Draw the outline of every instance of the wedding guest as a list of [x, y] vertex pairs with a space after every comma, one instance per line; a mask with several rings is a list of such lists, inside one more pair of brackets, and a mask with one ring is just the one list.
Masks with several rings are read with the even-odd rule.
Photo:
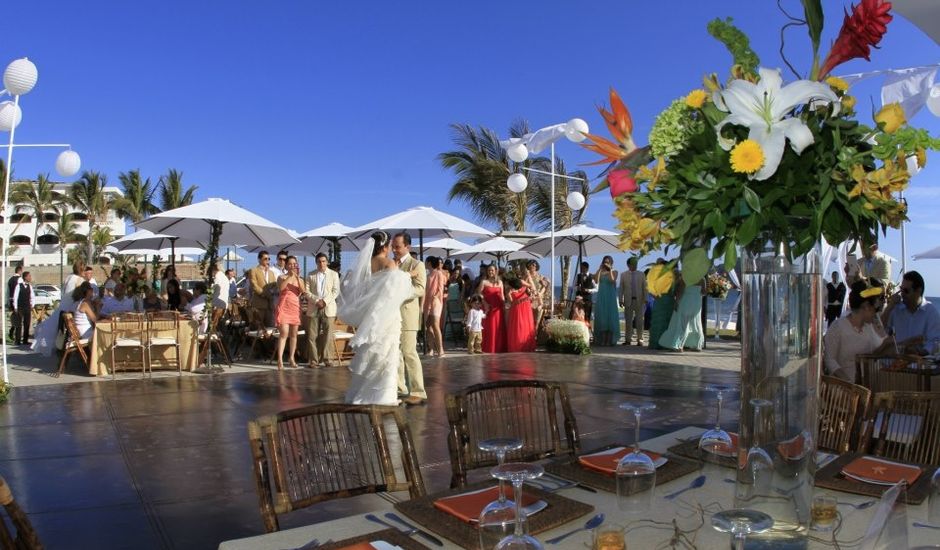
[[208, 326], [209, 320], [206, 314], [206, 307], [208, 287], [205, 282], [199, 281], [194, 285], [192, 293], [192, 298], [187, 300], [184, 309], [191, 317], [199, 323], [198, 334], [206, 334]]
[[601, 346], [611, 346], [616, 344], [620, 336], [620, 318], [619, 314], [616, 284], [618, 273], [613, 267], [613, 258], [609, 255], [604, 257], [594, 279], [598, 282], [598, 289], [594, 312], [594, 342]]
[[540, 273], [540, 266], [538, 262], [534, 260], [529, 260], [526, 265], [528, 287], [530, 291], [530, 299], [534, 325], [536, 332], [538, 332], [545, 310], [546, 305], [550, 303], [550, 280]]
[[145, 297], [142, 303], [142, 308], [144, 312], [154, 312], [164, 310], [165, 305], [158, 295], [155, 289], [148, 287], [145, 292]]
[[90, 339], [94, 328], [94, 325], [97, 321], [97, 316], [92, 303], [94, 299], [95, 290], [88, 281], [84, 281], [73, 291], [72, 298], [75, 303], [73, 319], [78, 332], [81, 339]]
[[827, 327], [830, 326], [841, 316], [843, 308], [846, 291], [846, 287], [844, 283], [838, 280], [838, 271], [833, 271], [831, 275], [831, 281], [827, 283], [827, 301], [826, 314]]
[[503, 312], [505, 304], [503, 283], [494, 264], [490, 264], [485, 267], [484, 278], [479, 284], [476, 294], [480, 295], [484, 302], [484, 311], [486, 315], [484, 322], [482, 349], [484, 353], [502, 353], [506, 351], [506, 336], [503, 324]]
[[[23, 270], [23, 266], [18, 264], [15, 268], [14, 273], [7, 281], [7, 292], [6, 297], [8, 310], [12, 312], [15, 310], [15, 304], [13, 298], [14, 292], [18, 284]], [[13, 340], [14, 331], [14, 327], [16, 324], [15, 313], [11, 313], [11, 324], [8, 333], [9, 338]]]
[[702, 300], [705, 290], [703, 282], [704, 278], [691, 286], [686, 286], [682, 280], [681, 275], [677, 273], [674, 297], [675, 303], [673, 313], [666, 331], [660, 338], [659, 343], [661, 347], [676, 352], [681, 352], [685, 349], [700, 352], [704, 344], [704, 333], [701, 320]]
[[[650, 315], [649, 344], [649, 349], [663, 349], [659, 342], [662, 336], [666, 331], [668, 327], [675, 308], [675, 301], [676, 285], [679, 279], [678, 275], [674, 273], [673, 282], [669, 289], [658, 297], [655, 297]], [[668, 262], [665, 259], [661, 258], [656, 261], [657, 266], [654, 269], [659, 269]]]
[[462, 301], [465, 305], [465, 310], [469, 306], [469, 302], [475, 292], [477, 287], [474, 286], [471, 277], [468, 273], [461, 273], [461, 283], [462, 293], [461, 297]]
[[171, 280], [176, 281], [178, 289], [179, 287], [179, 280], [176, 274], [175, 266], [169, 265], [164, 270], [161, 278], [160, 287], [163, 298], [168, 300], [168, 282]]
[[335, 360], [334, 335], [334, 325], [337, 313], [337, 301], [340, 291], [340, 283], [338, 274], [328, 267], [328, 256], [323, 253], [318, 253], [315, 258], [316, 264], [316, 270], [307, 276], [308, 304], [305, 314], [307, 318], [306, 333], [308, 341], [309, 368], [317, 368], [322, 364], [327, 367], [332, 366]]
[[265, 251], [260, 251], [258, 255], [258, 265], [248, 271], [249, 291], [250, 298], [249, 305], [252, 324], [264, 327], [271, 326], [272, 308], [272, 298], [278, 275], [270, 265], [270, 255]]
[[449, 276], [447, 284], [446, 295], [447, 311], [459, 311], [466, 312], [467, 308], [464, 304], [464, 282], [459, 271], [453, 267], [449, 272]]
[[[276, 263], [271, 268], [274, 274], [275, 280], [282, 275], [286, 274], [287, 272], [286, 264], [288, 256], [288, 252], [286, 250], [282, 250], [276, 254]], [[273, 315], [277, 308], [279, 299], [280, 289], [276, 283], [270, 286], [270, 315], [272, 316], [268, 321], [272, 323], [276, 327], [276, 323], [273, 320]]]
[[121, 313], [133, 312], [136, 308], [132, 297], [126, 296], [126, 284], [118, 282], [113, 288], [113, 295], [106, 295], [103, 299], [100, 314], [102, 317], [106, 317]]
[[275, 324], [278, 328], [279, 334], [277, 352], [277, 361], [279, 370], [283, 369], [283, 356], [285, 345], [289, 341], [289, 365], [296, 368], [298, 366], [295, 360], [298, 330], [300, 325], [300, 295], [307, 292], [307, 287], [300, 275], [297, 257], [289, 256], [284, 265], [284, 273], [278, 277], [277, 282], [280, 297], [275, 312]]
[[404, 396], [401, 400], [407, 405], [420, 405], [426, 403], [427, 395], [424, 384], [423, 368], [417, 352], [417, 332], [421, 325], [421, 313], [420, 300], [424, 297], [427, 278], [425, 264], [410, 255], [412, 237], [404, 231], [393, 236], [391, 247], [394, 260], [398, 263], [399, 269], [410, 274], [414, 296], [401, 305], [402, 331], [400, 343], [401, 353], [398, 381], [398, 393]]
[[180, 283], [174, 278], [166, 279], [165, 293], [166, 291], [166, 304], [168, 310], [177, 311], [182, 311], [184, 306], [186, 305], [186, 298], [184, 297], [180, 287]]
[[583, 307], [585, 315], [585, 320], [590, 321], [592, 317], [593, 295], [598, 291], [596, 281], [589, 270], [589, 263], [583, 260], [579, 267], [579, 272], [576, 276], [576, 295], [582, 298]]
[[20, 277], [16, 286], [13, 292], [12, 299], [13, 307], [11, 316], [13, 321], [13, 342], [22, 345], [27, 345], [29, 342], [29, 336], [31, 328], [31, 315], [33, 306], [35, 302], [35, 296], [32, 281], [31, 273], [25, 270]]
[[530, 352], [535, 351], [536, 343], [536, 335], [531, 303], [527, 288], [523, 284], [522, 278], [517, 277], [508, 278], [507, 301], [511, 304], [508, 312], [506, 326], [506, 348], [508, 352]]
[[467, 345], [468, 353], [473, 354], [478, 354], [482, 353], [483, 326], [483, 322], [486, 317], [483, 307], [483, 301], [482, 297], [478, 295], [474, 295], [470, 300], [470, 310], [467, 312], [465, 324], [468, 332], [468, 341]]
[[576, 296], [572, 307], [571, 320], [584, 323], [588, 330], [591, 330], [591, 323], [587, 319], [586, 313], [584, 305], [584, 300], [582, 296]]
[[114, 295], [114, 290], [116, 286], [121, 280], [122, 273], [120, 268], [113, 268], [110, 273], [110, 275], [104, 284], [103, 289], [104, 292], [103, 295], [105, 297]]
[[637, 270], [638, 258], [634, 256], [627, 260], [628, 270], [620, 275], [620, 305], [624, 308], [625, 326], [625, 338], [624, 345], [629, 345], [632, 339], [634, 330], [636, 331], [636, 346], [643, 346], [644, 319], [646, 302], [648, 297], [645, 274]]
[[231, 304], [231, 301], [238, 297], [238, 285], [236, 279], [236, 273], [234, 269], [227, 269], [225, 272], [225, 276], [228, 282], [228, 293], [229, 301]]
[[859, 265], [859, 273], [860, 277], [870, 279], [879, 279], [883, 287], [891, 280], [891, 267], [889, 259], [883, 253], [879, 252], [877, 242], [868, 244], [867, 248], [863, 243], [863, 259]]
[[225, 275], [220, 262], [210, 267], [209, 274], [213, 282], [211, 294], [213, 303], [213, 307], [219, 307], [227, 310], [229, 302], [229, 278]]
[[857, 374], [856, 359], [857, 354], [880, 353], [893, 346], [893, 339], [889, 339], [877, 321], [882, 304], [883, 288], [862, 280], [853, 283], [849, 297], [850, 312], [845, 316], [838, 319], [828, 328], [824, 338], [824, 369], [827, 374], [855, 383]]
[[899, 346], [918, 353], [934, 354], [940, 351], [940, 313], [933, 304], [924, 299], [925, 281], [918, 271], [909, 271], [903, 275], [899, 292], [890, 297], [881, 318], [889, 333], [893, 335]]
[[94, 290], [95, 294], [95, 299], [100, 298], [100, 291], [99, 286], [94, 278], [94, 269], [90, 266], [85, 266], [84, 270], [82, 274], [83, 279], [91, 285]]
[[423, 313], [428, 335], [429, 349], [429, 356], [435, 356], [444, 357], [443, 340], [441, 329], [441, 323], [444, 301], [444, 292], [447, 278], [442, 268], [442, 262], [440, 258], [432, 256], [428, 258], [429, 274], [427, 281], [423, 305]]

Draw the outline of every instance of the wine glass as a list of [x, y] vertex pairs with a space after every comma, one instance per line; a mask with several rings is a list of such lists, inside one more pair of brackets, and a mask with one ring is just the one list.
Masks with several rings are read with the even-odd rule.
[[[515, 503], [505, 497], [504, 482], [500, 478], [498, 498], [488, 504], [482, 509], [479, 519], [478, 535], [481, 549], [490, 549], [500, 540], [510, 533], [515, 519]], [[507, 453], [521, 449], [524, 442], [518, 438], [501, 437], [482, 440], [478, 443], [478, 449], [496, 454], [498, 464], [503, 464]]]
[[652, 502], [652, 496], [655, 485], [656, 470], [652, 459], [640, 450], [640, 428], [641, 416], [644, 411], [654, 410], [656, 406], [652, 403], [628, 403], [620, 404], [621, 409], [633, 412], [635, 422], [634, 449], [618, 462], [616, 471], [618, 503], [619, 508], [630, 513], [639, 513], [648, 510]]
[[492, 469], [491, 474], [498, 479], [511, 482], [514, 489], [514, 500], [516, 504], [515, 519], [516, 517], [514, 532], [504, 538], [495, 546], [495, 550], [543, 550], [542, 544], [532, 536], [525, 534], [523, 527], [524, 514], [522, 508], [522, 489], [524, 481], [535, 479], [543, 475], [544, 471], [543, 467], [537, 464], [519, 463], [505, 463]]
[[713, 454], [725, 454], [733, 450], [732, 440], [729, 434], [721, 428], [720, 422], [723, 400], [723, 393], [732, 390], [733, 386], [718, 384], [710, 384], [706, 386], [706, 390], [716, 392], [717, 396], [717, 414], [715, 423], [715, 427], [704, 432], [701, 437], [698, 445], [700, 449]]
[[744, 550], [747, 535], [765, 532], [773, 526], [773, 519], [765, 513], [753, 510], [743, 509], [732, 509], [719, 512], [712, 516], [712, 527], [719, 531], [731, 533], [734, 550]]
[[763, 438], [761, 416], [761, 408], [771, 406], [773, 402], [763, 399], [754, 398], [749, 401], [753, 408], [753, 425], [752, 444], [748, 451], [746, 466], [747, 470], [750, 474], [752, 484], [751, 497], [761, 494], [770, 495], [774, 468], [772, 458], [760, 445]]

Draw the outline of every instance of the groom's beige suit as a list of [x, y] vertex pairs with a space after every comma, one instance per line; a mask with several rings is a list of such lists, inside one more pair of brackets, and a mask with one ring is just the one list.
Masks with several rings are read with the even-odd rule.
[[401, 348], [401, 359], [399, 367], [398, 394], [403, 395], [415, 396], [423, 399], [428, 399], [424, 386], [423, 369], [417, 351], [417, 333], [421, 326], [421, 306], [420, 301], [425, 294], [426, 280], [426, 269], [424, 263], [408, 254], [399, 264], [399, 269], [407, 273], [416, 272], [411, 281], [414, 292], [412, 298], [404, 302], [401, 308], [402, 319]]

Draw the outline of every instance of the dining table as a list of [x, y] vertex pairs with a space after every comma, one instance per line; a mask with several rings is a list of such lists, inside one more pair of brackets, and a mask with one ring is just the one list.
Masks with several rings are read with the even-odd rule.
[[[113, 326], [109, 320], [102, 320], [95, 325], [90, 345], [89, 375], [94, 376], [106, 376], [112, 372], [111, 356], [110, 349], [114, 339]], [[198, 323], [194, 320], [182, 316], [179, 321], [179, 357], [184, 371], [194, 371], [198, 366]], [[164, 365], [172, 370], [176, 371], [175, 355], [176, 351], [169, 346], [163, 346], [153, 349], [154, 357], [146, 356], [153, 366], [159, 368]], [[128, 329], [133, 330], [138, 326], [138, 321], [117, 321], [117, 329], [127, 337], [133, 336], [125, 333]], [[174, 337], [173, 329], [157, 330], [153, 336]], [[134, 350], [125, 350], [116, 350], [118, 354], [138, 353]]]
[[[591, 492], [573, 484], [556, 491], [558, 495], [593, 506], [594, 510], [551, 529], [534, 535], [547, 548], [591, 548], [591, 530], [583, 530], [554, 545], [543, 542], [582, 526], [595, 514], [604, 513], [606, 522], [624, 527], [627, 547], [635, 549], [674, 548], [725, 548], [729, 547], [730, 535], [712, 529], [711, 516], [718, 511], [733, 508], [735, 486], [733, 469], [711, 465], [655, 486], [652, 507], [641, 516], [630, 516], [619, 509], [616, 494], [603, 490]], [[252, 550], [302, 548], [315, 539], [320, 542], [339, 541], [383, 530], [382, 526], [366, 520], [365, 513], [262, 535], [225, 541], [218, 546], [220, 550]], [[859, 547], [880, 506], [874, 505], [865, 506], [873, 497], [815, 487], [813, 495], [831, 495], [837, 499], [841, 524], [838, 528], [827, 532], [809, 531], [808, 548], [836, 548]], [[940, 542], [940, 531], [913, 525], [927, 522], [927, 501], [918, 505], [904, 505], [907, 537], [907, 547], [934, 545]], [[686, 427], [670, 433], [640, 442], [642, 448], [669, 456], [668, 449], [680, 442], [694, 441], [705, 430], [697, 427]], [[429, 548], [465, 548], [435, 532], [435, 522], [420, 523], [397, 510], [399, 516], [441, 538], [444, 546], [435, 546], [416, 534], [411, 539]], [[387, 502], [371, 513], [385, 520], [384, 514], [396, 511], [392, 502]], [[684, 489], [688, 489], [672, 500], [664, 497]], [[704, 484], [696, 480], [703, 475], [707, 476]], [[459, 489], [447, 492], [457, 493]]]

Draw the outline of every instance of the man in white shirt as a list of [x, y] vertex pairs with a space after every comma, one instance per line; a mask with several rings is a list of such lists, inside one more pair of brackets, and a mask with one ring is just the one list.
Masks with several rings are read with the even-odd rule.
[[201, 281], [196, 283], [192, 291], [193, 299], [188, 302], [185, 309], [193, 319], [199, 321], [199, 334], [205, 334], [208, 326], [208, 320], [205, 315], [207, 292], [207, 284]]
[[331, 367], [335, 359], [334, 336], [334, 324], [337, 313], [337, 306], [336, 301], [339, 295], [339, 277], [336, 272], [328, 268], [328, 259], [325, 253], [317, 253], [316, 258], [317, 269], [307, 276], [307, 286], [308, 290], [306, 315], [307, 319], [307, 328], [309, 368], [318, 368], [321, 363], [327, 367]]
[[229, 299], [229, 280], [222, 268], [220, 262], [213, 267], [214, 274], [213, 277], [213, 290], [212, 294], [213, 300], [213, 307], [219, 307], [224, 309], [228, 309]]
[[114, 287], [114, 294], [105, 296], [99, 313], [103, 316], [111, 316], [115, 314], [131, 312], [135, 311], [135, 306], [133, 298], [126, 296], [126, 286], [122, 283], [117, 283]]
[[13, 305], [12, 320], [14, 324], [13, 329], [13, 341], [21, 345], [27, 345], [29, 340], [29, 335], [31, 323], [31, 314], [35, 299], [34, 291], [31, 282], [31, 272], [25, 271], [21, 275], [13, 292], [12, 301]]
[[636, 331], [636, 345], [642, 345], [644, 326], [644, 318], [647, 299], [647, 287], [644, 273], [637, 271], [638, 257], [631, 257], [627, 261], [628, 270], [620, 275], [620, 305], [624, 307], [625, 325], [625, 338], [624, 345], [630, 345], [634, 330]]
[[105, 281], [104, 286], [104, 296], [113, 296], [116, 285], [120, 282], [121, 276], [121, 270], [118, 268], [113, 268], [111, 272], [110, 277]]

